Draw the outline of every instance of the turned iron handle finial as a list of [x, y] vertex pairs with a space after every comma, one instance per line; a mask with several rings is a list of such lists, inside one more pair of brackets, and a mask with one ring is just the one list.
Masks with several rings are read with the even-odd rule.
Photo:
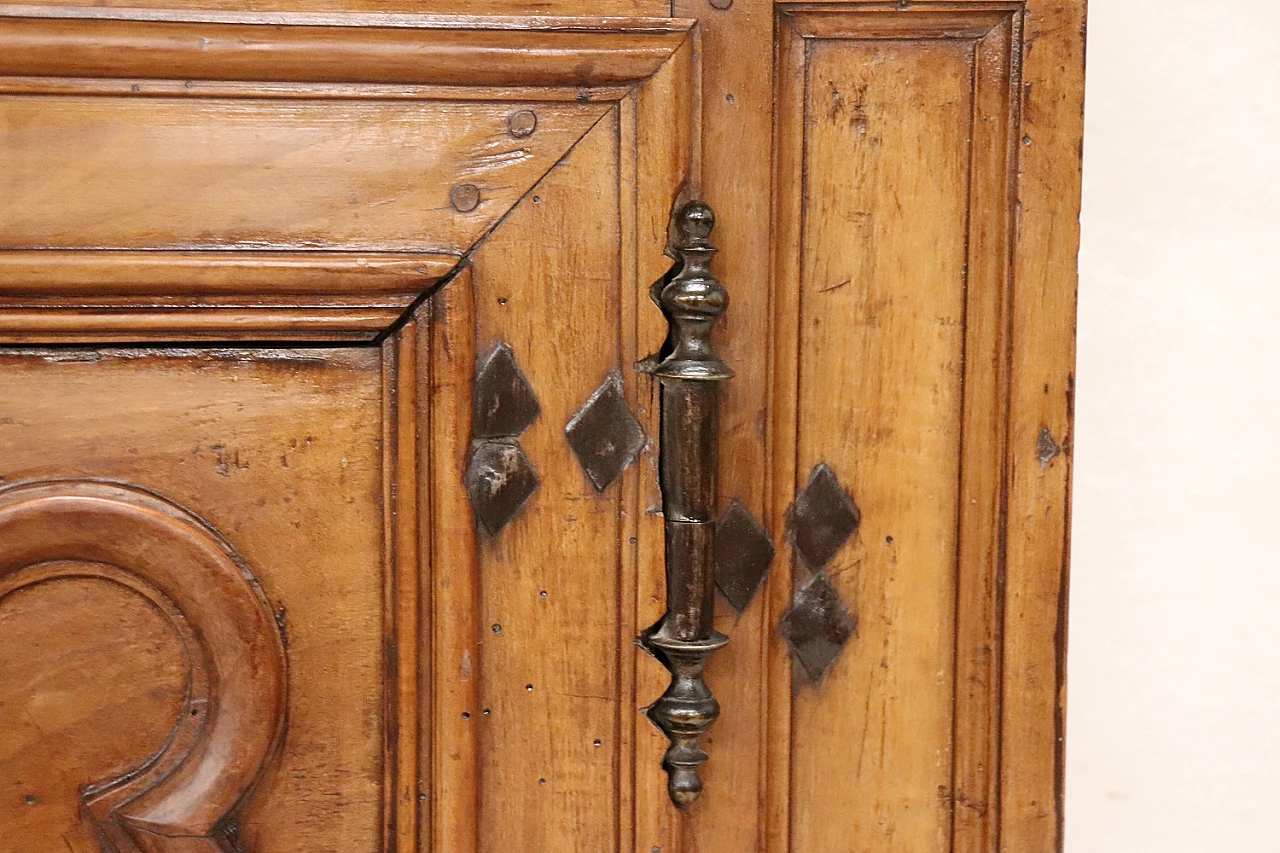
[[716, 248], [708, 240], [716, 218], [706, 203], [691, 200], [677, 211], [672, 252], [679, 265], [673, 277], [654, 291], [655, 299], [667, 318], [671, 330], [664, 352], [646, 362], [645, 369], [661, 383], [660, 472], [664, 513], [667, 611], [656, 630], [644, 641], [673, 674], [665, 694], [647, 710], [647, 715], [671, 740], [663, 760], [671, 800], [683, 810], [701, 793], [700, 767], [709, 759], [700, 742], [719, 715], [719, 705], [702, 676], [707, 658], [729, 640], [713, 628], [714, 582], [714, 517], [719, 383], [734, 374], [713, 350], [710, 330], [728, 307], [728, 293], [709, 269]]

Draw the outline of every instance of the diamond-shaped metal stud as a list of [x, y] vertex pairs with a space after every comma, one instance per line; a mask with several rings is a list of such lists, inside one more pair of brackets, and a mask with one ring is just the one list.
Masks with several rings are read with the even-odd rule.
[[808, 566], [816, 571], [826, 566], [857, 529], [860, 521], [860, 511], [841, 485], [835, 473], [824, 462], [815, 467], [805, 488], [797, 497], [788, 517], [788, 526], [790, 537], [798, 553]]
[[727, 601], [740, 613], [746, 609], [768, 573], [776, 551], [768, 535], [742, 504], [735, 499], [715, 526], [715, 578], [717, 586]]
[[516, 437], [523, 433], [536, 419], [540, 413], [540, 405], [530, 384], [517, 364], [511, 346], [501, 341], [478, 363], [473, 394], [473, 414], [472, 437], [476, 439]]
[[825, 574], [818, 574], [807, 582], [795, 595], [791, 606], [781, 619], [781, 632], [791, 645], [793, 653], [813, 681], [820, 681], [856, 630], [856, 621]]
[[515, 517], [540, 484], [537, 473], [517, 442], [484, 441], [474, 451], [463, 480], [475, 515], [489, 533], [496, 535]]
[[597, 492], [603, 492], [634, 460], [645, 444], [645, 437], [641, 426], [629, 408], [624, 394], [621, 376], [615, 372], [609, 376], [565, 427], [566, 438], [585, 473]]

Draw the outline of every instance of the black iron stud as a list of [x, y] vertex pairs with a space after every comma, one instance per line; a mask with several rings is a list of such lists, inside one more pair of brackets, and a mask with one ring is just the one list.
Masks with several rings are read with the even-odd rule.
[[565, 427], [566, 438], [584, 472], [597, 492], [603, 492], [635, 459], [645, 444], [645, 437], [641, 426], [630, 410], [624, 394], [621, 376], [616, 371], [606, 379]]
[[820, 573], [809, 580], [796, 592], [791, 606], [781, 619], [781, 632], [788, 641], [796, 658], [814, 683], [821, 680], [856, 630], [856, 620], [848, 609], [825, 573]]
[[518, 443], [486, 439], [476, 446], [463, 479], [475, 516], [490, 534], [497, 535], [517, 514], [539, 486], [540, 481], [536, 471]]
[[788, 517], [788, 531], [796, 550], [807, 565], [815, 572], [826, 566], [857, 529], [860, 521], [860, 511], [841, 485], [834, 471], [824, 463], [819, 463], [813, 470], [805, 488], [797, 497]]
[[740, 613], [744, 612], [768, 574], [776, 550], [767, 533], [742, 504], [734, 500], [717, 523], [715, 533], [715, 576], [717, 587], [726, 600]]
[[529, 382], [517, 364], [511, 347], [506, 342], [499, 342], [478, 363], [473, 394], [473, 412], [472, 439], [517, 438], [536, 420], [541, 411], [539, 402]]

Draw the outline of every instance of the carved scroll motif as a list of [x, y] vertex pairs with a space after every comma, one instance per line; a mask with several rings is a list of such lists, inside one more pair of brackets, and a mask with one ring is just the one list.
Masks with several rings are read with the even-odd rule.
[[282, 739], [286, 689], [284, 646], [277, 626], [247, 566], [226, 541], [194, 515], [158, 497], [131, 486], [90, 481], [58, 481], [18, 485], [0, 491], [0, 597], [63, 572], [75, 577], [87, 571], [119, 581], [145, 597], [165, 602], [164, 610], [181, 614], [183, 625], [174, 624], [193, 672], [184, 710], [160, 754], [116, 780], [87, 786], [84, 796], [85, 812], [95, 823], [105, 853], [230, 853], [232, 846], [225, 833], [229, 817], [249, 793]]

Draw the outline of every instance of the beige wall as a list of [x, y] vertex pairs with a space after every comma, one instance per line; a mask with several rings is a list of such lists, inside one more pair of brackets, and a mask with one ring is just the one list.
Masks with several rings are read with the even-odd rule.
[[1090, 7], [1069, 670], [1066, 848], [1069, 853], [1273, 853], [1280, 850], [1280, 3], [1267, 0], [1092, 0]]

